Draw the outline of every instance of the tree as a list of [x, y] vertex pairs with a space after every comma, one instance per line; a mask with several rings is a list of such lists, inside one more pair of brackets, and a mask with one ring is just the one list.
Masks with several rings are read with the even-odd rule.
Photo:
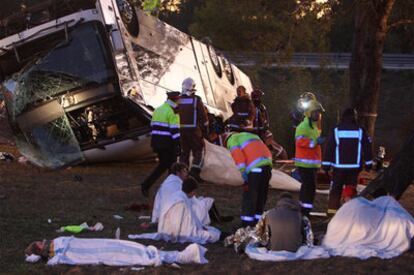
[[350, 64], [350, 99], [352, 104], [359, 112], [359, 121], [367, 129], [369, 134], [373, 137], [377, 115], [378, 103], [380, 92], [380, 84], [382, 68], [382, 58], [385, 39], [388, 32], [392, 29], [402, 24], [413, 22], [411, 19], [403, 19], [393, 23], [388, 23], [396, 0], [359, 0], [354, 2], [355, 8], [353, 45], [352, 50], [352, 56]]
[[263, 0], [259, 1], [243, 0], [229, 0], [225, 1], [217, 0], [208, 0], [203, 6], [196, 10], [197, 22], [189, 27], [192, 34], [198, 37], [210, 37], [214, 44], [218, 47], [224, 50], [241, 51], [251, 51], [264, 52], [269, 51], [283, 53], [290, 53], [294, 51], [319, 51], [326, 49], [326, 42], [325, 35], [329, 29], [329, 21], [324, 17], [317, 17], [325, 5], [320, 5], [314, 6], [315, 1], [299, 1], [289, 0], [279, 1]]

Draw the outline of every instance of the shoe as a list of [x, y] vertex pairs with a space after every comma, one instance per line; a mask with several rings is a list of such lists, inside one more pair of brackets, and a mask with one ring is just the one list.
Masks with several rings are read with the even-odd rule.
[[149, 196], [149, 188], [147, 188], [143, 183], [141, 186], [141, 192], [144, 197], [148, 198]]

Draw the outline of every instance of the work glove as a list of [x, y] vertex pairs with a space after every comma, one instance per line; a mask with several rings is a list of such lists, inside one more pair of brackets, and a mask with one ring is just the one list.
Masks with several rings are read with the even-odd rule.
[[316, 141], [318, 145], [319, 144], [320, 145], [324, 143], [326, 139], [326, 138], [321, 136], [319, 137], [318, 137]]

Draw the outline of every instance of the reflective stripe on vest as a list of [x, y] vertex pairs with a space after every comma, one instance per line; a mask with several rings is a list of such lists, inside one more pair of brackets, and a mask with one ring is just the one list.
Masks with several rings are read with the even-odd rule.
[[180, 127], [183, 128], [192, 128], [197, 126], [197, 97], [193, 97], [195, 98], [182, 98], [179, 100], [179, 104], [187, 105], [188, 103], [189, 105], [192, 104], [193, 106], [193, 123], [191, 124], [181, 124]]
[[242, 216], [240, 217], [242, 221], [248, 221], [249, 222], [254, 221], [254, 217], [250, 216]]
[[321, 161], [319, 160], [304, 159], [302, 158], [293, 158], [294, 161], [300, 162], [308, 164], [321, 164]]
[[174, 134], [170, 133], [172, 132], [166, 131], [156, 130], [152, 130], [151, 133], [151, 135], [169, 136], [170, 136], [174, 139], [178, 138], [180, 137], [180, 133]]
[[[335, 161], [332, 165], [337, 168], [359, 168], [360, 166], [361, 155], [361, 151], [362, 143], [361, 145], [362, 137], [362, 129], [356, 130], [338, 130], [338, 128], [335, 128], [334, 130], [336, 145], [336, 157]], [[339, 143], [339, 139], [358, 139], [357, 163], [349, 164], [341, 164], [340, 162]]]
[[313, 208], [313, 204], [309, 203], [302, 203], [301, 201], [301, 206], [304, 208], [308, 209], [312, 209]]

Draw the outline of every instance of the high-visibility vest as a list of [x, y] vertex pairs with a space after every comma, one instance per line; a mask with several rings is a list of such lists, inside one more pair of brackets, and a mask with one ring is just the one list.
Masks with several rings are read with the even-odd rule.
[[271, 153], [268, 148], [257, 135], [251, 133], [243, 132], [241, 133], [236, 133], [230, 136], [227, 142], [227, 147], [230, 151], [233, 158], [240, 172], [247, 174], [256, 168], [267, 166], [272, 167], [272, 158]]
[[364, 130], [356, 125], [343, 123], [334, 128], [328, 138], [326, 143], [324, 156], [322, 165], [333, 166], [334, 168], [345, 169], [357, 169], [361, 168], [363, 163], [366, 165], [372, 165], [372, 151], [370, 139]]
[[208, 126], [208, 118], [206, 110], [202, 101], [200, 97], [196, 95], [182, 95], [178, 103], [180, 108], [178, 109], [180, 118], [180, 124], [181, 129], [194, 129], [199, 128], [201, 129]]
[[167, 100], [164, 104], [159, 107], [154, 111], [151, 122], [151, 133], [152, 137], [151, 142], [151, 146], [155, 149], [159, 149], [170, 148], [173, 146], [178, 146], [180, 137], [179, 129], [180, 125], [179, 115], [174, 112], [173, 108], [177, 108], [177, 104], [171, 100]]
[[317, 139], [320, 135], [316, 122], [312, 122], [312, 128], [310, 125], [309, 118], [305, 117], [303, 121], [297, 126], [295, 134], [295, 165], [299, 167], [310, 168], [319, 168], [321, 165], [321, 146], [317, 143]]

